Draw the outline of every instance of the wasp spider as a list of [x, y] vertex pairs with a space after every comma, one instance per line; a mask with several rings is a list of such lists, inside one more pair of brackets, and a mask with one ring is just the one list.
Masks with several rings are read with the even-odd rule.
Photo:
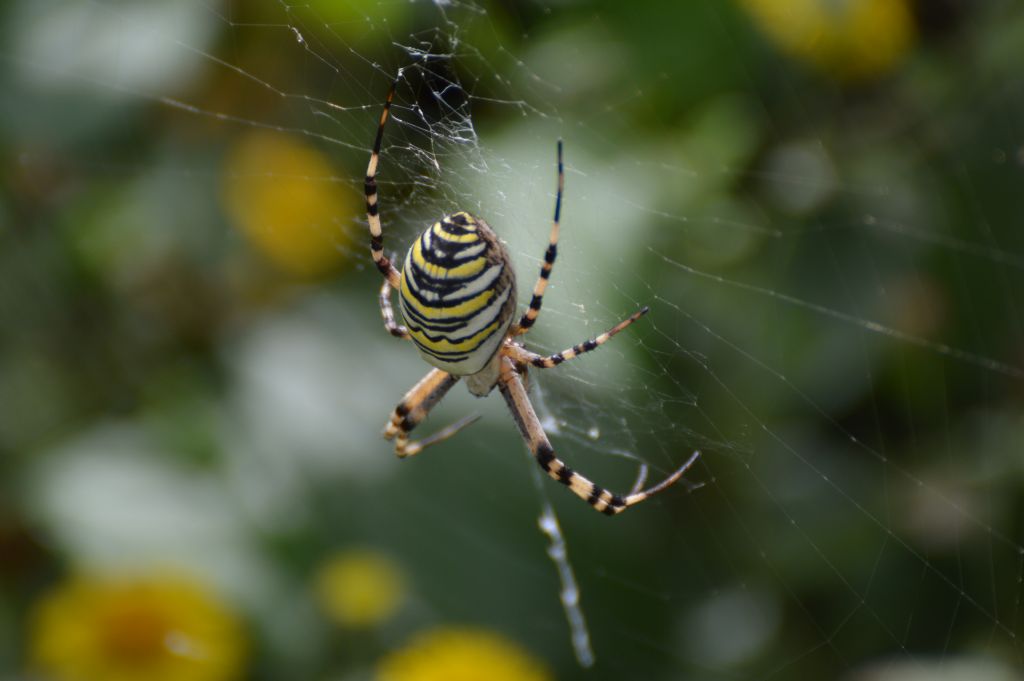
[[[597, 348], [648, 312], [647, 306], [602, 334], [554, 355], [542, 356], [526, 350], [515, 338], [528, 332], [538, 317], [556, 256], [564, 178], [561, 140], [558, 144], [558, 183], [553, 224], [543, 264], [527, 311], [513, 324], [517, 303], [515, 275], [506, 248], [484, 220], [464, 212], [454, 212], [425, 230], [408, 250], [403, 270], [399, 272], [384, 254], [376, 178], [383, 133], [397, 85], [397, 79], [388, 91], [364, 181], [373, 261], [384, 277], [379, 299], [386, 330], [393, 336], [413, 342], [426, 362], [435, 367], [403, 397], [392, 413], [383, 435], [394, 442], [398, 457], [413, 456], [429, 446], [446, 440], [477, 419], [471, 415], [424, 439], [412, 441], [408, 435], [462, 377], [473, 395], [486, 396], [497, 386], [533, 456], [544, 471], [599, 511], [612, 516], [675, 484], [700, 454], [695, 452], [683, 466], [658, 484], [643, 491], [641, 479], [629, 495], [619, 496], [586, 479], [557, 458], [529, 400], [523, 380], [528, 367], [551, 368]], [[390, 300], [391, 289], [397, 289], [405, 325], [396, 324]]]

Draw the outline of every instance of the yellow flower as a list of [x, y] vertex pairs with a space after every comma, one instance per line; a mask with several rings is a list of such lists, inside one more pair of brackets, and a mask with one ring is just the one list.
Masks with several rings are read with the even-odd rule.
[[80, 577], [65, 582], [37, 603], [33, 611], [29, 636], [31, 662], [49, 678], [61, 681], [226, 681], [238, 678], [242, 672], [245, 644], [239, 621], [221, 603], [195, 583], [178, 578], [110, 579]]
[[449, 628], [437, 630], [420, 635], [407, 646], [385, 657], [378, 667], [376, 681], [549, 681], [553, 678], [544, 666], [515, 644], [493, 633], [478, 630]]
[[233, 224], [254, 247], [281, 269], [291, 274], [307, 277], [321, 276], [336, 269], [344, 258], [343, 248], [347, 247], [354, 231], [348, 225], [361, 206], [356, 193], [350, 187], [332, 180], [338, 176], [323, 153], [285, 134], [260, 130], [244, 135], [228, 153], [224, 174], [223, 201]]
[[405, 592], [404, 580], [397, 566], [387, 557], [369, 550], [355, 550], [337, 554], [326, 562], [319, 570], [316, 581], [316, 589], [321, 603], [327, 612], [341, 625], [356, 627], [366, 627], [382, 622], [394, 614], [404, 598]]
[[739, 0], [757, 22], [764, 33], [786, 51], [841, 79], [858, 79], [872, 77], [890, 70], [905, 54], [913, 43], [915, 30], [912, 15], [907, 0]]

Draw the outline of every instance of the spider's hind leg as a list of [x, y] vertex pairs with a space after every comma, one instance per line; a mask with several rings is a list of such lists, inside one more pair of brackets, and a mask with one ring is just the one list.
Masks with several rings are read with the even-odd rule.
[[401, 458], [415, 455], [427, 447], [448, 439], [478, 419], [480, 415], [472, 415], [464, 418], [434, 434], [420, 440], [409, 440], [409, 433], [424, 420], [430, 411], [458, 381], [458, 377], [438, 369], [433, 369], [407, 393], [395, 408], [384, 430], [383, 437], [388, 440], [395, 440], [395, 452]]
[[532, 327], [539, 315], [541, 309], [543, 298], [553, 267], [557, 254], [561, 208], [564, 185], [564, 171], [562, 151], [562, 142], [559, 138], [557, 146], [557, 161], [558, 173], [556, 201], [553, 221], [548, 244], [539, 276], [533, 290], [533, 294], [527, 310], [513, 327], [510, 335], [515, 336], [527, 333]]
[[385, 278], [379, 293], [379, 303], [385, 328], [388, 333], [394, 337], [404, 340], [410, 340], [411, 337], [406, 327], [397, 323], [391, 303], [390, 298], [392, 287], [389, 280]]

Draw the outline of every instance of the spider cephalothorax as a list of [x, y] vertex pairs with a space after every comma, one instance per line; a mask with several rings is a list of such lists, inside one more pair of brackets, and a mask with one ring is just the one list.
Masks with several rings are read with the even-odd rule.
[[[476, 419], [467, 417], [420, 441], [409, 441], [409, 434], [462, 377], [473, 394], [484, 397], [498, 386], [529, 449], [543, 470], [599, 511], [612, 516], [676, 483], [699, 456], [696, 451], [684, 465], [654, 487], [643, 490], [636, 488], [626, 496], [616, 495], [586, 479], [557, 458], [529, 400], [523, 380], [527, 366], [549, 369], [599, 347], [649, 311], [644, 307], [603, 334], [551, 356], [541, 356], [527, 350], [514, 338], [527, 332], [536, 321], [556, 256], [564, 181], [561, 140], [558, 144], [558, 187], [553, 224], [541, 271], [527, 311], [513, 324], [516, 307], [516, 278], [506, 249], [486, 222], [465, 212], [454, 212], [425, 230], [410, 247], [401, 273], [384, 254], [376, 181], [382, 138], [397, 84], [394, 80], [387, 95], [368, 165], [365, 186], [372, 259], [385, 278], [379, 297], [386, 329], [392, 336], [413, 341], [424, 359], [435, 367], [405, 395], [396, 407], [384, 431], [385, 438], [395, 440], [396, 453], [404, 458], [449, 438]], [[396, 324], [390, 300], [391, 289], [398, 289], [404, 325]]]

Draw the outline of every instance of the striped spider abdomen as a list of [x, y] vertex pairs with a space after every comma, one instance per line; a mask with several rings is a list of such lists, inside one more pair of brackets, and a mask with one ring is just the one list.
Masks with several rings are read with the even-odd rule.
[[498, 351], [512, 323], [517, 303], [515, 276], [506, 249], [485, 221], [464, 212], [456, 212], [435, 223], [417, 238], [408, 251], [401, 276], [400, 305], [406, 326], [413, 341], [424, 359], [431, 365], [457, 376], [469, 376], [483, 371]]

